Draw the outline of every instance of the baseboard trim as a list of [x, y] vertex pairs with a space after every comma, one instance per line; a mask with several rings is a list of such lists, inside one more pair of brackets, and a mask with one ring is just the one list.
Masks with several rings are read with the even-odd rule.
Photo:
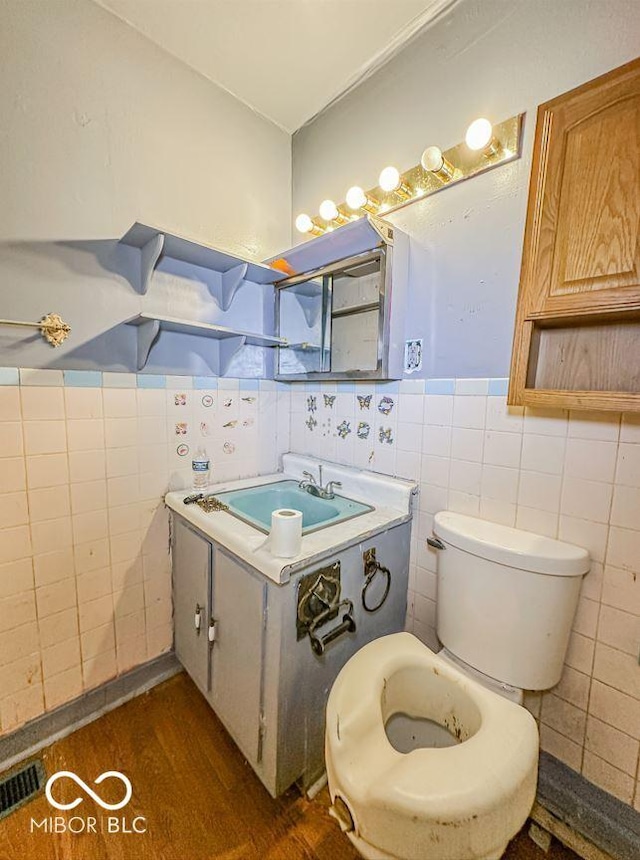
[[[546, 752], [541, 752], [540, 759], [537, 803], [560, 823], [581, 836], [587, 842], [599, 849], [602, 854], [580, 854], [584, 857], [611, 857], [617, 860], [637, 860], [640, 841], [640, 814], [631, 807], [591, 783], [582, 776]], [[560, 832], [555, 832], [547, 825], [554, 822], [534, 813], [533, 818], [564, 842]], [[567, 846], [577, 852], [577, 844]]]
[[56, 741], [70, 734], [130, 700], [147, 691], [181, 671], [182, 667], [173, 652], [163, 654], [47, 713], [30, 721], [12, 733], [0, 738], [0, 772], [7, 770]]

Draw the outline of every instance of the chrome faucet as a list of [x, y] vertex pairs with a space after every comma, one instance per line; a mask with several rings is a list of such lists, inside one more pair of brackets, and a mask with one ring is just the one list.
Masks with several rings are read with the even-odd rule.
[[343, 485], [338, 481], [329, 481], [324, 487], [322, 484], [322, 464], [318, 468], [319, 472], [318, 483], [312, 474], [307, 471], [303, 471], [303, 478], [299, 483], [299, 488], [321, 499], [330, 500], [335, 497], [334, 486], [339, 488]]

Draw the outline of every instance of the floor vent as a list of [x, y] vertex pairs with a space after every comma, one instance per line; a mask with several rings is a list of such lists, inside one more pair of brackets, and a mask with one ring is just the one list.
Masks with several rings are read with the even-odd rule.
[[42, 789], [46, 780], [44, 766], [41, 760], [34, 760], [0, 780], [0, 820], [26, 803], [38, 794]]

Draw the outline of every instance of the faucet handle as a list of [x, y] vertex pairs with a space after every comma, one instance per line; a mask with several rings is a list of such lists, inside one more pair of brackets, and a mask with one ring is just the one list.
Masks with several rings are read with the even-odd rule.
[[303, 477], [305, 478], [312, 483], [315, 484], [315, 479], [313, 475], [308, 471], [307, 472], [306, 470], [302, 472]]

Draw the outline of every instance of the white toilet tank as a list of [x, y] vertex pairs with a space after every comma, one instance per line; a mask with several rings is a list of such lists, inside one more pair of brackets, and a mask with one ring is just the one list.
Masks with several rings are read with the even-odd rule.
[[460, 514], [444, 511], [435, 515], [433, 531], [445, 547], [438, 551], [437, 633], [440, 640], [450, 653], [490, 677], [522, 689], [545, 690], [559, 682], [583, 576], [589, 570], [590, 558], [585, 549], [553, 539]]

